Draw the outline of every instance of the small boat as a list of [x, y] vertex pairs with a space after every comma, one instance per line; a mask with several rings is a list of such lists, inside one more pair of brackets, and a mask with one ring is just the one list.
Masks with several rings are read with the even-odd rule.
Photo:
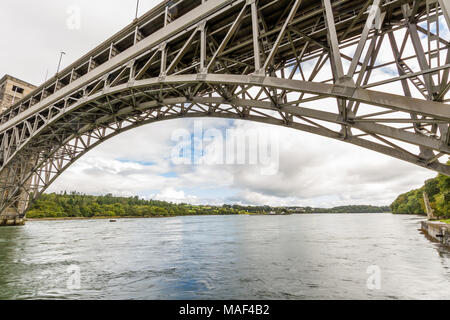
[[108, 221], [110, 222], [117, 222], [117, 220], [112, 219], [110, 220]]

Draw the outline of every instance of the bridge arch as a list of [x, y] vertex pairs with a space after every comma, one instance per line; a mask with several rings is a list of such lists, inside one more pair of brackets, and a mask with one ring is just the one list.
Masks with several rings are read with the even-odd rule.
[[[71, 137], [66, 140], [66, 144], [55, 150], [54, 154], [49, 154], [47, 159], [40, 162], [30, 169], [26, 176], [25, 175], [20, 183], [22, 186], [13, 191], [21, 194], [25, 192], [28, 196], [22, 215], [28, 210], [34, 201], [38, 199], [58, 178], [78, 160], [101, 144], [120, 134], [137, 128], [146, 125], [158, 122], [186, 118], [216, 118], [238, 120], [246, 120], [259, 123], [290, 128], [322, 136], [356, 145], [374, 151], [386, 154], [411, 163], [417, 164], [416, 161], [421, 161], [413, 157], [406, 158], [399, 152], [397, 153], [392, 149], [373, 142], [366, 141], [357, 137], [352, 137], [344, 138], [342, 134], [330, 132], [325, 129], [311, 127], [298, 123], [287, 123], [282, 120], [270, 119], [260, 116], [248, 116], [244, 119], [238, 115], [224, 115], [220, 113], [198, 113], [200, 114], [180, 115], [168, 115], [154, 119], [147, 119], [128, 126], [109, 133], [100, 133], [98, 128], [84, 135]], [[64, 162], [61, 155], [70, 153], [75, 145], [83, 145], [83, 149]], [[17, 199], [12, 198], [5, 206], [10, 207]], [[27, 182], [32, 179], [31, 184], [27, 186]], [[423, 164], [424, 167], [430, 167]]]
[[[44, 138], [52, 131], [58, 139], [51, 141], [49, 152], [40, 157], [29, 167], [21, 170], [20, 179], [15, 181], [16, 188], [10, 191], [10, 195], [26, 195], [26, 206], [22, 206], [25, 213], [32, 200], [36, 199], [66, 170], [76, 161], [98, 145], [123, 132], [148, 124], [171, 119], [208, 117], [246, 120], [291, 128], [349, 143], [433, 170], [449, 174], [449, 167], [436, 163], [429, 163], [420, 157], [403, 151], [389, 145], [365, 139], [348, 131], [337, 131], [320, 124], [324, 122], [356, 129], [369, 135], [373, 133], [406, 142], [412, 143], [443, 152], [449, 152], [436, 138], [424, 136], [418, 137], [412, 132], [407, 132], [380, 124], [366, 124], [344, 119], [335, 113], [296, 106], [286, 98], [281, 104], [268, 99], [250, 99], [251, 95], [227, 99], [219, 90], [208, 96], [190, 98], [181, 94], [177, 97], [153, 100], [153, 91], [166, 87], [170, 88], [188, 83], [216, 85], [231, 85], [241, 88], [269, 88], [275, 90], [285, 90], [290, 93], [302, 93], [327, 94], [334, 97], [352, 99], [368, 102], [369, 97], [379, 93], [372, 91], [351, 89], [352, 96], [346, 91], [337, 91], [334, 85], [318, 85], [302, 81], [273, 78], [258, 79], [251, 76], [230, 76], [223, 84], [217, 81], [223, 76], [205, 75], [200, 80], [198, 75], [148, 79], [120, 85], [104, 89], [70, 105], [52, 116], [25, 141], [5, 162], [1, 170], [0, 175], [20, 161], [23, 166], [23, 158], [35, 153], [35, 149], [45, 149], [49, 142]], [[389, 104], [389, 108], [403, 108], [402, 103], [397, 103], [395, 95], [385, 93], [383, 99], [376, 104]], [[79, 125], [76, 131], [69, 131], [65, 128], [72, 118], [78, 118]], [[25, 201], [13, 196], [3, 203], [6, 208], [16, 202]], [[121, 105], [110, 112], [97, 112], [106, 107], [105, 100], [110, 105]], [[97, 111], [94, 115], [89, 111], [79, 112], [84, 108]], [[448, 110], [438, 110], [446, 118]], [[409, 102], [418, 103], [422, 101], [411, 98]], [[58, 128], [66, 135], [57, 136]]]

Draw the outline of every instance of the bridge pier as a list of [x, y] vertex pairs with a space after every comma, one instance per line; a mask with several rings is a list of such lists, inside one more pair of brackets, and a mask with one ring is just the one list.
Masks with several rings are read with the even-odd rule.
[[[0, 226], [19, 226], [25, 224], [25, 214], [28, 207], [30, 198], [28, 190], [30, 189], [32, 179], [30, 178], [24, 186], [20, 189], [18, 191], [11, 200], [7, 200], [10, 192], [6, 187], [0, 195], [0, 204], [2, 208], [5, 204], [5, 201], [8, 204], [6, 208], [0, 211]], [[12, 174], [12, 170], [4, 170], [0, 175], [0, 185], [14, 185], [14, 179]], [[21, 169], [29, 169], [30, 164], [26, 167]]]
[[25, 218], [21, 217], [18, 215], [10, 215], [4, 214], [6, 215], [1, 214], [3, 215], [0, 215], [0, 226], [21, 226], [25, 224]]
[[0, 226], [20, 226], [25, 224], [25, 212], [27, 208], [28, 200], [28, 195], [26, 192], [22, 192], [20, 195], [18, 200], [11, 206], [7, 208], [2, 212], [0, 214]]

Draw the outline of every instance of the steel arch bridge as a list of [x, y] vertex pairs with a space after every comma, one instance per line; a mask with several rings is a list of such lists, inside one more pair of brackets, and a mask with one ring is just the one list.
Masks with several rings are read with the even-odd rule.
[[21, 223], [31, 202], [41, 195], [61, 173], [87, 152], [106, 140], [124, 131], [152, 122], [187, 117], [215, 117], [247, 120], [288, 127], [350, 143], [448, 175], [450, 168], [445, 162], [450, 152], [449, 72], [450, 68], [450, 2], [444, 0], [173, 0], [163, 2], [42, 85], [0, 116], [0, 223]]

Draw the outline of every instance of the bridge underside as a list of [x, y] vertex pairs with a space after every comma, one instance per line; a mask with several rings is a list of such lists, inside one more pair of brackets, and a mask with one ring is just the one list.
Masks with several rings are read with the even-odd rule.
[[185, 0], [162, 4], [122, 31], [43, 85], [27, 98], [0, 116], [0, 221], [20, 222], [32, 201], [38, 197], [73, 163], [97, 145], [122, 132], [151, 122], [188, 117], [213, 117], [246, 120], [287, 127], [350, 143], [448, 175], [450, 168], [445, 163], [450, 152], [449, 139], [450, 108], [448, 103], [450, 56], [448, 33], [450, 9], [444, 0], [428, 1], [311, 1], [305, 0], [249, 1], [229, 0], [189, 1]]

